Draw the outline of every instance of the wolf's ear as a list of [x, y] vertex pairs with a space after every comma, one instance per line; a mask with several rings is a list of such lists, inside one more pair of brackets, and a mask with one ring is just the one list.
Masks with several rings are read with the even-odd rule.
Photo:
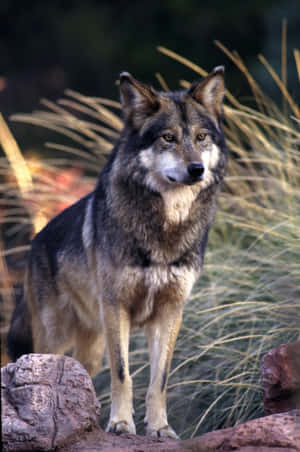
[[188, 94], [195, 100], [207, 108], [208, 111], [218, 118], [222, 115], [223, 110], [222, 107], [224, 94], [225, 90], [224, 77], [224, 66], [218, 66], [206, 77], [202, 81], [193, 83], [188, 90]]
[[122, 105], [126, 121], [132, 122], [133, 126], [140, 128], [147, 117], [151, 116], [153, 114], [158, 110], [160, 105], [159, 100], [159, 94], [151, 87], [136, 80], [127, 72], [122, 72], [120, 75], [120, 89]]

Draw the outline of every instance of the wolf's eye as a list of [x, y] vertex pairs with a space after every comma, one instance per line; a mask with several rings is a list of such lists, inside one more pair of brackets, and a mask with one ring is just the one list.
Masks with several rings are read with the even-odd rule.
[[200, 141], [204, 141], [207, 135], [206, 133], [198, 133], [196, 137], [197, 140]]
[[175, 136], [169, 133], [168, 133], [166, 134], [165, 134], [162, 136], [165, 141], [168, 142], [174, 142], [175, 140]]

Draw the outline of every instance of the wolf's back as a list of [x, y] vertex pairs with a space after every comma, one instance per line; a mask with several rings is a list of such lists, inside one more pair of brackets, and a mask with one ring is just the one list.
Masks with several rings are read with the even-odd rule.
[[11, 322], [10, 327], [7, 338], [7, 349], [9, 355], [13, 361], [17, 360], [21, 355], [31, 353], [33, 352], [33, 346], [31, 326], [30, 318], [25, 298], [24, 289], [22, 288], [19, 293], [15, 292], [16, 303]]

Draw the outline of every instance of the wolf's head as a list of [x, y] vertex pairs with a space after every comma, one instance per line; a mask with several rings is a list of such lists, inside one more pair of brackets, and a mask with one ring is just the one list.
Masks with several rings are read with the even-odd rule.
[[193, 186], [199, 190], [206, 187], [215, 181], [219, 169], [225, 165], [226, 148], [221, 127], [221, 121], [223, 113], [222, 105], [224, 93], [224, 67], [218, 66], [208, 76], [199, 82], [195, 82], [186, 90], [175, 92], [158, 92], [151, 87], [136, 80], [127, 72], [123, 72], [120, 77], [120, 87], [123, 112], [125, 118], [126, 152], [132, 162], [132, 156], [142, 171], [138, 174], [137, 167], [131, 174], [154, 191], [161, 193], [183, 186]]

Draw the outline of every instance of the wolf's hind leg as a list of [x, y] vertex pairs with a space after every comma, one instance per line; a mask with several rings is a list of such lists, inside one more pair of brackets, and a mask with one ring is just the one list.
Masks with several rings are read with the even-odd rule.
[[43, 301], [42, 308], [38, 309], [38, 303], [32, 304], [31, 311], [32, 315], [31, 320], [32, 325], [33, 347], [34, 353], [46, 353], [63, 354], [70, 350], [73, 346], [73, 330], [71, 325], [74, 323], [72, 315], [66, 323], [63, 310], [56, 309], [55, 302], [50, 298]]
[[105, 347], [105, 338], [103, 329], [99, 326], [99, 330], [90, 330], [83, 328], [79, 328], [75, 333], [75, 344], [73, 356], [76, 359], [83, 365], [90, 375], [90, 376], [94, 377], [98, 373], [100, 369], [102, 364]]

